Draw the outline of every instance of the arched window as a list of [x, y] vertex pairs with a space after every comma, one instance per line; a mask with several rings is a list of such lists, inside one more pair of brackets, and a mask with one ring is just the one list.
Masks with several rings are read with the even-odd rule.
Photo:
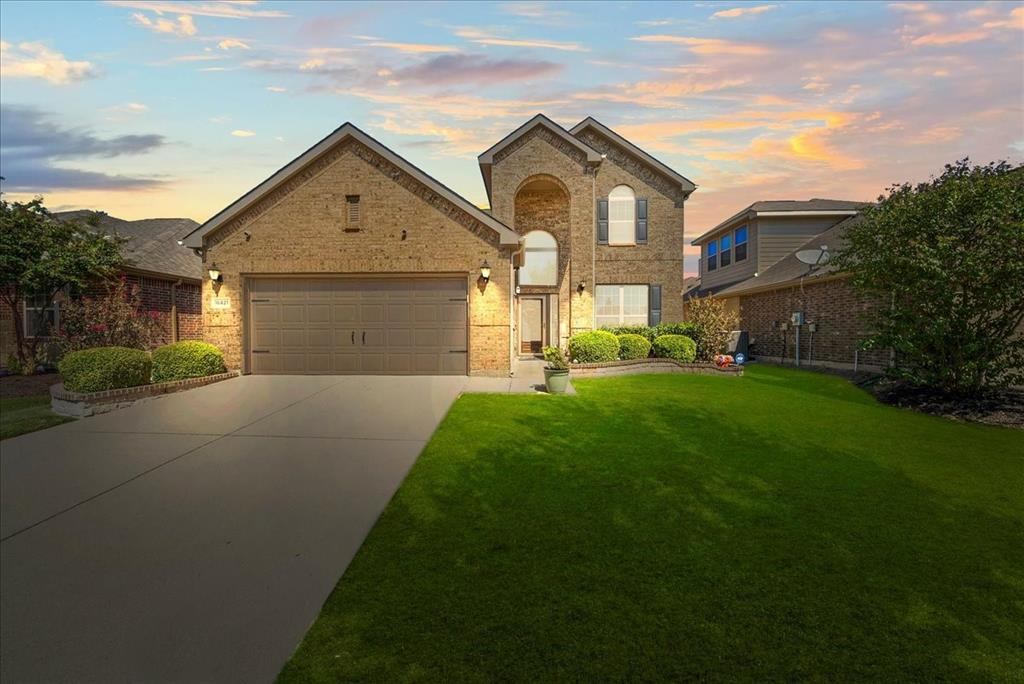
[[614, 188], [609, 194], [608, 200], [609, 204], [609, 227], [608, 244], [613, 245], [630, 245], [636, 243], [636, 200], [634, 191], [629, 186], [621, 185]]
[[553, 286], [557, 284], [558, 260], [558, 249], [556, 240], [551, 234], [540, 230], [536, 230], [526, 233], [524, 261], [519, 273], [519, 281], [520, 285]]

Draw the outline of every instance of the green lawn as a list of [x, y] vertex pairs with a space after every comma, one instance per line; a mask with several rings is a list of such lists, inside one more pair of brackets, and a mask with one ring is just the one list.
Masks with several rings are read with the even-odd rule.
[[0, 399], [0, 439], [5, 439], [60, 424], [73, 419], [54, 414], [50, 407], [50, 395], [24, 397]]
[[280, 678], [284, 682], [374, 680], [400, 681], [763, 680], [1020, 681], [1024, 678], [1024, 432], [955, 422], [883, 406], [839, 377], [755, 366], [742, 378], [660, 375], [578, 380], [576, 397], [469, 395], [458, 399], [326, 604]]

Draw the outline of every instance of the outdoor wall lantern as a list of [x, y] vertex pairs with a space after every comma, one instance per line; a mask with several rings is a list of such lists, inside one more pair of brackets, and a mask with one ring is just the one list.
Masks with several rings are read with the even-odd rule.
[[586, 280], [582, 280], [578, 282], [577, 288], [578, 292], [582, 294], [585, 291], [586, 287]]
[[490, 277], [491, 273], [491, 268], [488, 262], [485, 260], [480, 268], [480, 275], [481, 279], [485, 282], [489, 282]]
[[211, 281], [217, 283], [223, 282], [223, 277], [220, 271], [217, 267], [215, 263], [213, 263], [208, 271], [209, 276]]

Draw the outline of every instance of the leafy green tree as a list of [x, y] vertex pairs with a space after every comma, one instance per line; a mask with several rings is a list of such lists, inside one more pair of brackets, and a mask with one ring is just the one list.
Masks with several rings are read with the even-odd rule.
[[36, 364], [39, 338], [26, 339], [21, 310], [23, 298], [29, 295], [39, 298], [42, 307], [38, 310], [37, 329], [45, 330], [47, 326], [44, 310], [52, 308], [55, 297], [64, 289], [73, 293], [85, 289], [90, 281], [111, 275], [123, 262], [120, 238], [98, 232], [95, 225], [77, 221], [64, 221], [56, 219], [46, 210], [40, 197], [26, 203], [0, 201], [0, 302], [10, 307], [15, 334], [17, 358], [28, 373]]
[[881, 303], [869, 316], [874, 331], [867, 343], [895, 350], [895, 365], [889, 372], [897, 378], [952, 394], [967, 395], [1024, 381], [1024, 337], [1021, 326], [1024, 315], [1024, 167], [1013, 167], [1004, 161], [975, 167], [966, 158], [945, 166], [944, 173], [924, 183], [895, 185], [845, 233], [845, 245], [834, 261], [839, 268], [851, 272], [854, 286]]

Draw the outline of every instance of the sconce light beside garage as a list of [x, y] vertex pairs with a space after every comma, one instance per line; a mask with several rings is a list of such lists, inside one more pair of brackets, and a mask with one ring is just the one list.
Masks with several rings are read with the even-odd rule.
[[211, 281], [215, 283], [223, 283], [223, 277], [220, 270], [214, 262], [209, 269], [208, 272]]
[[491, 268], [488, 262], [485, 260], [480, 267], [480, 278], [485, 282], [489, 282], [490, 277], [491, 273]]
[[586, 289], [586, 281], [584, 280], [580, 280], [577, 286], [578, 293], [582, 294]]

